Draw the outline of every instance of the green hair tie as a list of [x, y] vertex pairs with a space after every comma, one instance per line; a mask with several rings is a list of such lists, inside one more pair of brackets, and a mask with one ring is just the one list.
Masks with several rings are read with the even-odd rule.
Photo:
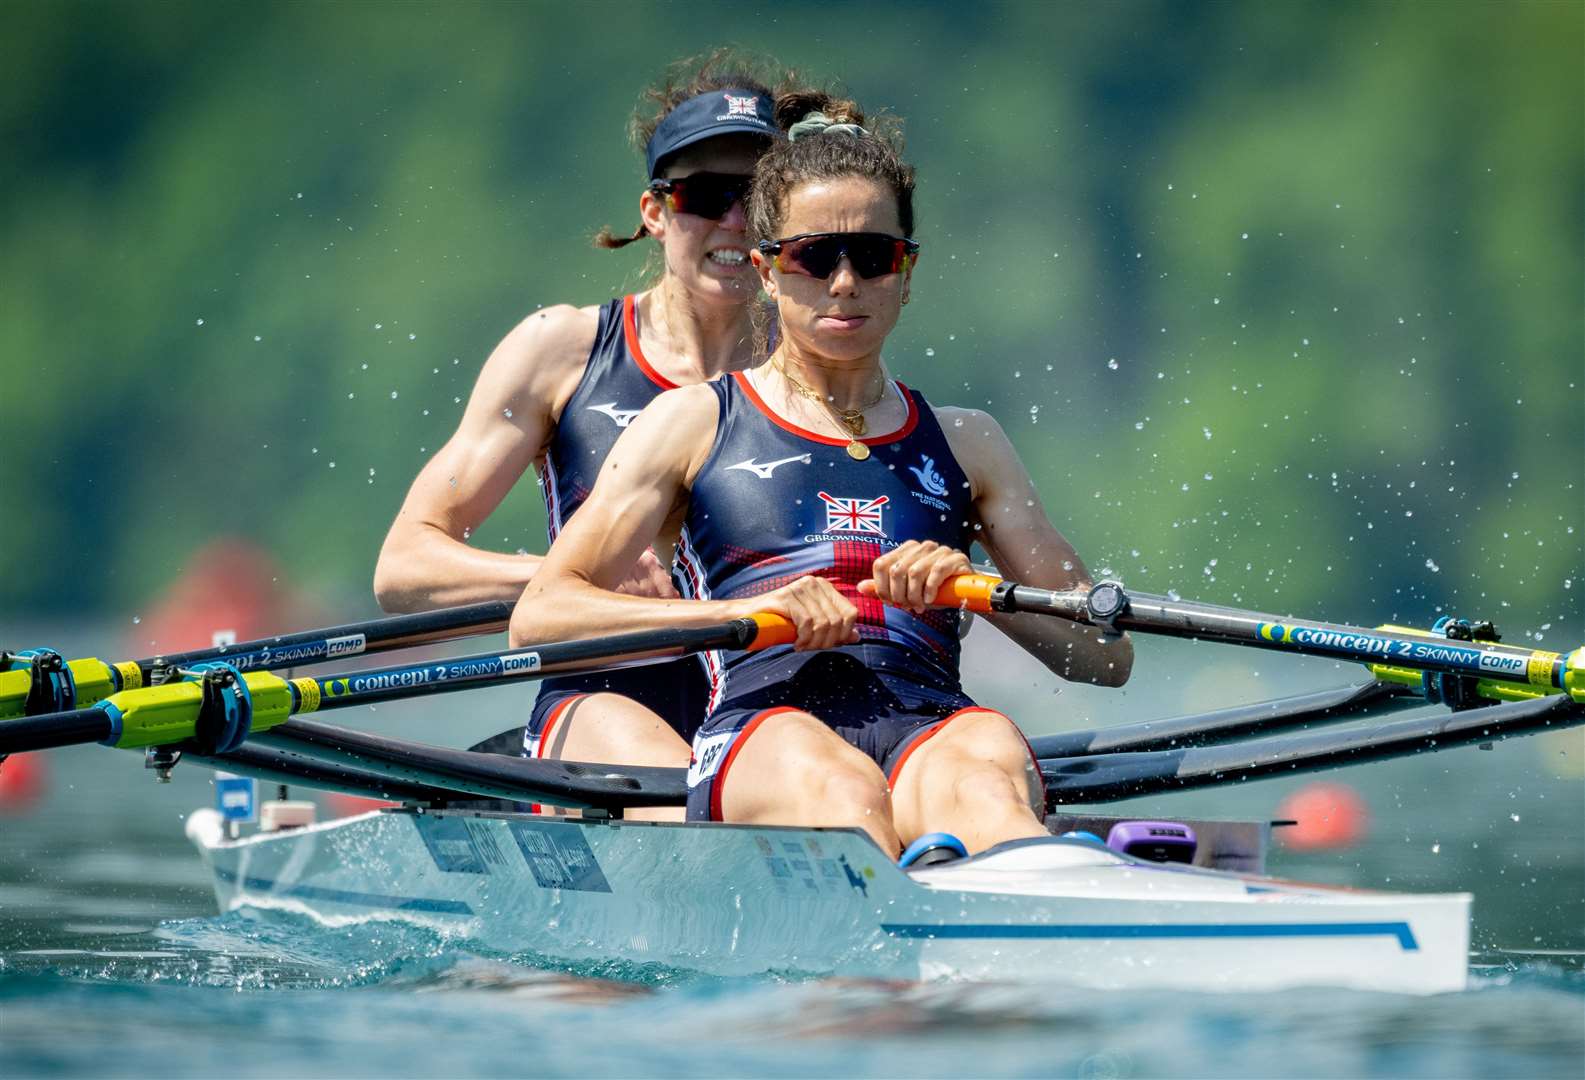
[[816, 111], [806, 115], [804, 119], [791, 126], [787, 133], [789, 141], [796, 141], [803, 137], [826, 133], [848, 135], [855, 138], [869, 134], [863, 127], [852, 123], [836, 123], [823, 112]]

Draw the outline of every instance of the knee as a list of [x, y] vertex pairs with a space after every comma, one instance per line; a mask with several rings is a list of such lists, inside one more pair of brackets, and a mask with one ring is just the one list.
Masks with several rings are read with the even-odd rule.
[[890, 816], [890, 802], [885, 778], [876, 769], [872, 776], [862, 771], [838, 768], [827, 773], [819, 786], [821, 802], [830, 814], [847, 820], [860, 821], [871, 816]]

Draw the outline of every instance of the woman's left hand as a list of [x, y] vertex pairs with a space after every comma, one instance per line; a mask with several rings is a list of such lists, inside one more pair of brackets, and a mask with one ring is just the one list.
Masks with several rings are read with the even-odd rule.
[[908, 541], [874, 560], [871, 577], [860, 582], [857, 589], [863, 595], [876, 597], [885, 602], [920, 613], [933, 606], [935, 597], [944, 582], [955, 576], [974, 572], [967, 555], [960, 551], [931, 541]]

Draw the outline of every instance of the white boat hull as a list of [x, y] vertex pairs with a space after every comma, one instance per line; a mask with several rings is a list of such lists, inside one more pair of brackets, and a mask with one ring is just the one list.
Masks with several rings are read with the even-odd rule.
[[1424, 994], [1462, 989], [1467, 980], [1468, 895], [1410, 895], [1339, 890], [1195, 868], [1140, 862], [1088, 844], [1054, 839], [1007, 844], [975, 858], [911, 873], [901, 871], [859, 831], [586, 821], [515, 814], [403, 810], [377, 812], [300, 829], [225, 841], [216, 826], [189, 829], [212, 869], [221, 910], [245, 907], [297, 910], [327, 921], [388, 917], [432, 924], [506, 953], [530, 952], [553, 960], [652, 963], [722, 975], [773, 973], [885, 978], [1050, 981], [1106, 989], [1177, 988], [1241, 991], [1324, 985]]

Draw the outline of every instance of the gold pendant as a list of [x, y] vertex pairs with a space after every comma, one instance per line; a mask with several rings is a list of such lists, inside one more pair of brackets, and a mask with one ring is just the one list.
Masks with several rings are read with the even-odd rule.
[[851, 459], [861, 461], [866, 460], [871, 456], [871, 452], [868, 446], [861, 442], [854, 440], [847, 444], [846, 450]]

